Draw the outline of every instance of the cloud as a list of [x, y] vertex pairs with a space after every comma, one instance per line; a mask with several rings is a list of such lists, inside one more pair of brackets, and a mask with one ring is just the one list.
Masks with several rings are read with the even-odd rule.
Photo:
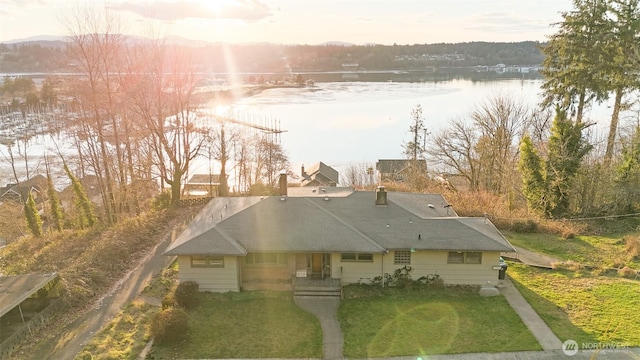
[[112, 4], [110, 8], [115, 10], [129, 11], [145, 17], [165, 21], [173, 21], [191, 18], [210, 19], [214, 20], [227, 19], [243, 20], [249, 22], [257, 21], [268, 17], [272, 15], [271, 11], [268, 6], [257, 0], [237, 0], [232, 3], [226, 4], [221, 4], [219, 9], [207, 5], [203, 2], [191, 1], [172, 1], [162, 0], [163, 1], [141, 3], [139, 2]]
[[549, 28], [549, 24], [537, 19], [523, 17], [516, 13], [502, 12], [491, 12], [474, 15], [467, 22], [468, 26], [464, 27], [467, 30], [484, 31], [498, 33], [511, 33], [534, 32], [547, 29]]

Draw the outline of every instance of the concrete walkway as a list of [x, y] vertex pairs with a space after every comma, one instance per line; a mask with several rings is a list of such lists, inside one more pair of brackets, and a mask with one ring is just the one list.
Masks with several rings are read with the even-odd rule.
[[498, 287], [500, 291], [534, 336], [544, 350], [557, 350], [562, 349], [562, 343], [535, 311], [515, 287], [511, 280], [507, 277]]
[[552, 268], [552, 264], [557, 262], [561, 262], [561, 260], [542, 254], [519, 247], [514, 246], [517, 252], [517, 259], [523, 263], [531, 266], [547, 268]]
[[580, 350], [574, 355], [567, 355], [562, 350], [544, 351], [503, 352], [501, 353], [471, 353], [443, 355], [435, 355], [413, 356], [388, 358], [384, 360], [414, 360], [418, 359], [429, 360], [555, 360], [559, 359], [572, 360], [631, 360], [640, 358], [640, 348], [627, 348], [623, 349], [602, 351], [587, 350]]
[[343, 347], [344, 341], [340, 325], [337, 318], [337, 311], [340, 305], [340, 298], [325, 298], [317, 296], [295, 296], [294, 301], [298, 306], [314, 315], [319, 319], [323, 334], [323, 359], [343, 359]]

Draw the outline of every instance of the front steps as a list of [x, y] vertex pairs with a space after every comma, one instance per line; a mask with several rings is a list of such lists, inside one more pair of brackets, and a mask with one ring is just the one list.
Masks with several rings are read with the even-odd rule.
[[340, 299], [342, 296], [342, 287], [339, 279], [328, 279], [320, 280], [305, 278], [296, 278], [294, 282], [294, 296], [299, 297], [311, 297], [334, 298]]

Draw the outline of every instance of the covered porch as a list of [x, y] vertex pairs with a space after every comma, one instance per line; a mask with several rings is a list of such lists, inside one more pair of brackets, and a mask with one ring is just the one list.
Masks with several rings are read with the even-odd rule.
[[[330, 285], [334, 287], [336, 282], [331, 280], [332, 254], [320, 252], [306, 253], [259, 253], [255, 252], [239, 259], [242, 290], [269, 290], [290, 291], [300, 287], [320, 287], [325, 288]], [[336, 280], [339, 288], [340, 280]]]

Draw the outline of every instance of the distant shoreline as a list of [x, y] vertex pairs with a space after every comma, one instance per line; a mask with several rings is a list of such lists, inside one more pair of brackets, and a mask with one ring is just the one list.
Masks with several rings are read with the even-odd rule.
[[210, 103], [226, 105], [243, 98], [254, 96], [266, 90], [281, 88], [305, 88], [305, 85], [287, 84], [263, 84], [259, 85], [241, 85], [229, 88], [230, 89], [221, 89], [199, 92], [198, 95], [203, 96], [203, 100]]

